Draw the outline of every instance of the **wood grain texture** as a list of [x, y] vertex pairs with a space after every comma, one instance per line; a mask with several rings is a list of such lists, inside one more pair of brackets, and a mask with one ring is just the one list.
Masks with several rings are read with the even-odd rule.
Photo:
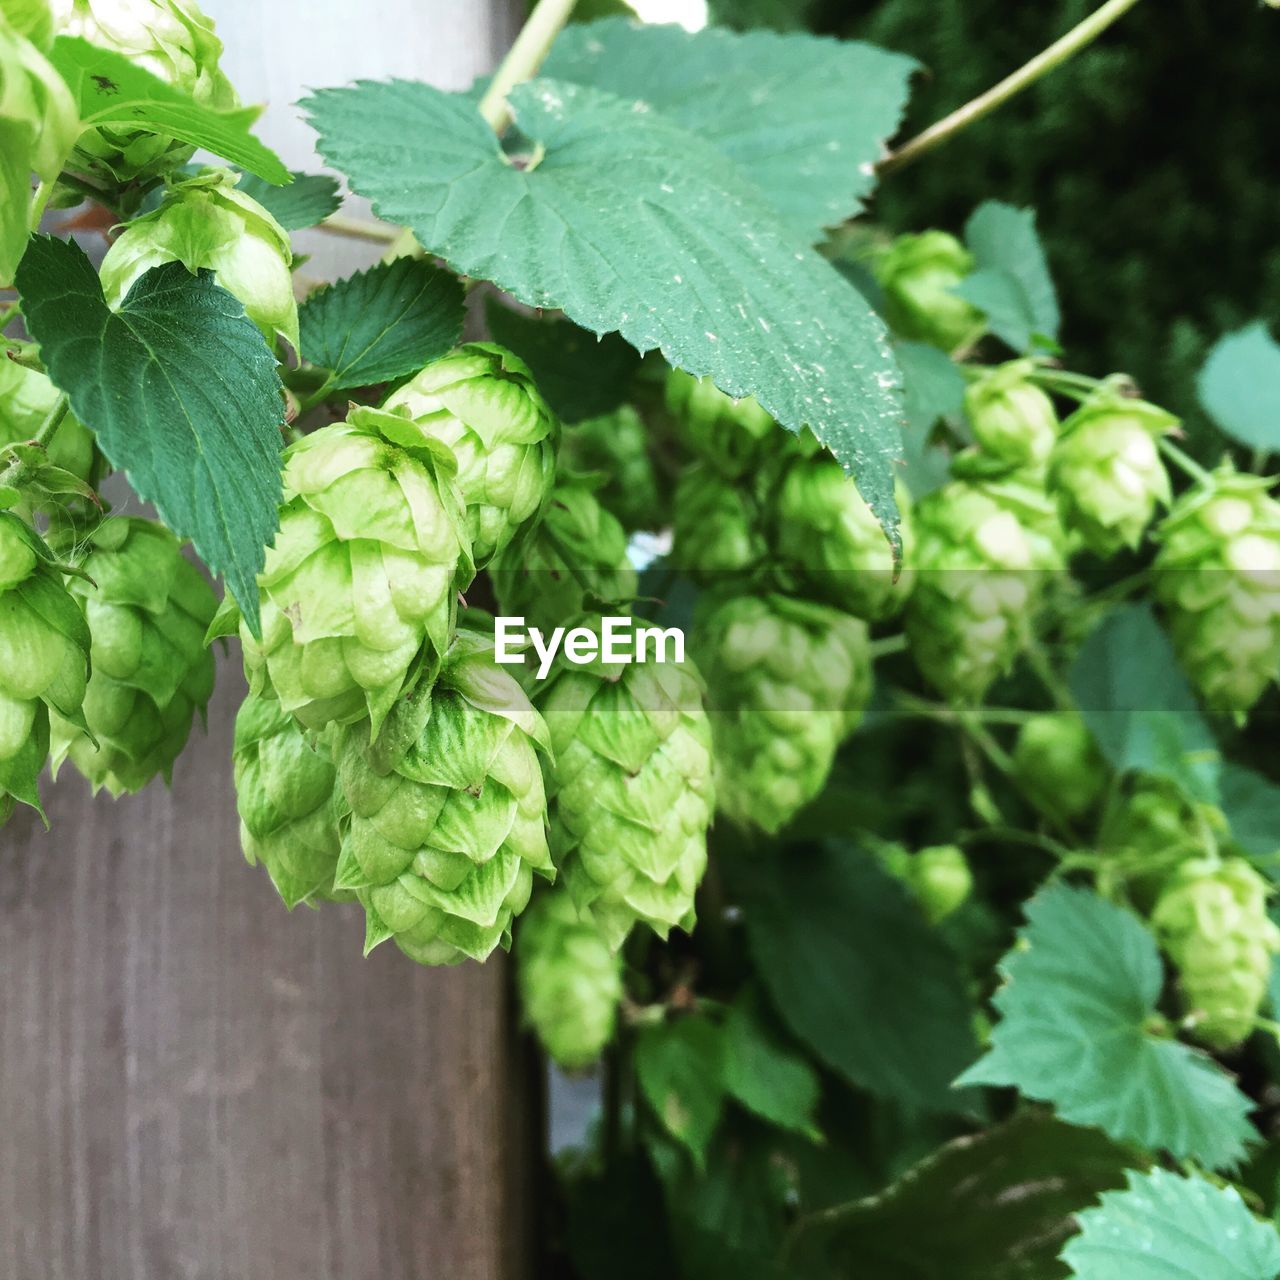
[[136, 798], [95, 800], [72, 770], [46, 789], [52, 831], [20, 814], [0, 834], [0, 1276], [8, 1280], [503, 1280], [523, 1270], [528, 1124], [501, 963], [432, 971], [413, 965], [388, 946], [361, 960], [362, 924], [357, 906], [285, 912], [262, 871], [247, 867], [240, 853], [229, 762], [232, 720], [242, 689], [236, 661], [223, 660], [207, 736], [197, 731], [176, 769], [172, 792], [155, 782]]

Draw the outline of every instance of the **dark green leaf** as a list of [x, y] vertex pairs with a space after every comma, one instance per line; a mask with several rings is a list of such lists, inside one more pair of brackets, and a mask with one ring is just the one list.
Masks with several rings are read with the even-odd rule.
[[239, 189], [265, 207], [286, 231], [299, 230], [314, 226], [337, 211], [341, 203], [337, 180], [328, 175], [311, 175], [296, 171], [291, 171], [292, 181], [283, 187], [272, 184], [252, 174], [244, 173], [237, 184]]
[[751, 989], [741, 994], [730, 1010], [724, 1026], [724, 1085], [736, 1100], [768, 1123], [814, 1138], [820, 1137], [814, 1114], [819, 1100], [820, 1088], [817, 1073], [803, 1056], [790, 1047], [772, 1024], [772, 1018]]
[[723, 1109], [724, 1089], [722, 1082], [724, 1048], [722, 1031], [703, 1016], [688, 1016], [644, 1031], [638, 1039], [635, 1052], [635, 1068], [640, 1087], [665, 1129], [686, 1148], [700, 1167]]
[[1273, 340], [1265, 324], [1258, 322], [1220, 339], [1212, 349], [1198, 376], [1197, 388], [1201, 404], [1223, 432], [1246, 446], [1272, 452], [1280, 450], [1280, 345]]
[[1230, 824], [1232, 837], [1273, 879], [1280, 878], [1280, 787], [1262, 775], [1232, 762], [1225, 762], [1220, 779], [1220, 804]]
[[406, 257], [372, 267], [311, 294], [299, 309], [301, 352], [307, 362], [331, 371], [328, 383], [331, 391], [370, 385], [407, 376], [448, 351], [462, 337], [463, 295], [461, 283], [451, 274], [422, 260]]
[[898, 374], [881, 324], [854, 288], [788, 231], [749, 181], [721, 152], [654, 112], [583, 86], [538, 79], [514, 89], [510, 101], [522, 131], [539, 144], [533, 155], [513, 163], [468, 99], [402, 80], [319, 92], [304, 103], [320, 136], [320, 151], [389, 222], [411, 226], [420, 243], [464, 275], [490, 280], [528, 306], [563, 310], [572, 321], [598, 334], [616, 330], [642, 352], [658, 347], [670, 363], [713, 381], [730, 396], [752, 396], [793, 432], [808, 424], [854, 474], [864, 496], [886, 525], [896, 526], [892, 475], [900, 447], [901, 400]]
[[903, 374], [906, 396], [907, 429], [904, 433], [904, 452], [906, 460], [903, 478], [913, 498], [917, 499], [946, 483], [950, 472], [950, 460], [947, 451], [930, 443], [930, 435], [938, 420], [962, 412], [965, 378], [949, 356], [937, 347], [920, 343], [901, 343], [895, 350]]
[[26, 319], [52, 380], [68, 394], [74, 414], [95, 432], [99, 447], [114, 466], [126, 472], [139, 496], [154, 503], [165, 524], [190, 540], [211, 569], [224, 575], [252, 628], [258, 623], [258, 594], [255, 579], [278, 525], [282, 399], [275, 359], [239, 301], [215, 284], [211, 271], [194, 277], [177, 261], [150, 270], [135, 284], [118, 312], [108, 310], [91, 263], [77, 245], [42, 235], [34, 238], [17, 275]]

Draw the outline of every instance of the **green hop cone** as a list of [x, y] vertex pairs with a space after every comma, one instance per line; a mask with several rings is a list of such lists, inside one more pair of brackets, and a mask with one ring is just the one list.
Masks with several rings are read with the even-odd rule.
[[1154, 586], [1182, 664], [1208, 705], [1215, 711], [1242, 719], [1269, 685], [1280, 676], [1280, 504], [1269, 493], [1270, 479], [1238, 473], [1228, 463], [1214, 472], [1209, 482], [1194, 488], [1180, 498], [1156, 532], [1161, 547], [1155, 561]]
[[598, 475], [601, 480], [597, 493], [598, 498], [628, 532], [659, 528], [666, 519], [665, 503], [648, 445], [648, 434], [644, 421], [632, 406], [624, 405], [612, 413], [580, 422], [565, 429], [560, 464], [573, 472]]
[[524, 1017], [551, 1058], [566, 1070], [580, 1070], [595, 1062], [614, 1033], [618, 1006], [623, 996], [622, 959], [610, 946], [588, 912], [580, 914], [567, 894], [555, 890], [537, 895], [519, 922], [515, 943], [517, 985]]
[[[317, 731], [330, 722], [349, 723], [369, 717], [374, 733], [407, 683], [430, 671], [447, 648], [455, 620], [457, 594], [472, 577], [463, 510], [454, 482], [453, 455], [445, 446], [427, 439], [402, 416], [354, 407], [345, 422], [323, 427], [285, 450], [280, 530], [259, 577], [263, 639], [257, 640], [240, 624], [246, 671], [253, 694], [276, 697], [306, 727]], [[228, 608], [216, 633], [234, 617]]]
[[41, 811], [37, 782], [49, 752], [51, 711], [82, 724], [81, 712], [89, 666], [90, 640], [84, 617], [38, 536], [12, 513], [0, 511], [0, 826], [7, 819], [17, 801]]
[[[168, 84], [190, 95], [198, 105], [219, 111], [236, 107], [236, 93], [218, 66], [223, 48], [212, 23], [191, 0], [52, 0], [57, 34], [82, 37], [94, 44], [117, 52]], [[122, 123], [111, 123], [80, 135], [69, 167], [87, 172], [114, 185], [155, 177], [184, 164], [194, 152], [192, 145], [149, 131], [132, 129]]]
[[764, 558], [766, 549], [753, 497], [743, 487], [726, 480], [706, 463], [694, 463], [683, 471], [677, 483], [674, 500], [673, 542], [670, 563], [700, 582], [714, 582], [719, 575], [747, 570]]
[[1160, 504], [1167, 505], [1171, 497], [1170, 483], [1156, 443], [1159, 437], [1177, 426], [1177, 418], [1154, 405], [1103, 391], [1072, 413], [1062, 424], [1061, 433], [1050, 457], [1049, 486], [1057, 499], [1064, 524], [1095, 554], [1107, 558], [1125, 547], [1136, 548]]
[[[6, 359], [0, 359], [0, 448], [30, 440], [47, 419], [59, 400], [61, 394], [46, 375]], [[87, 483], [93, 470], [94, 456], [94, 436], [69, 412], [57, 429], [48, 447], [49, 461]]]
[[100, 276], [107, 304], [118, 308], [137, 279], [149, 270], [169, 261], [179, 261], [193, 274], [204, 268], [214, 271], [216, 283], [236, 297], [270, 342], [279, 334], [296, 350], [299, 346], [297, 305], [292, 288], [292, 254], [288, 234], [261, 204], [236, 189], [237, 175], [225, 169], [205, 169], [195, 176], [171, 185], [158, 209], [131, 222], [104, 256]]
[[203, 715], [214, 686], [214, 657], [204, 644], [205, 632], [217, 608], [217, 598], [198, 570], [181, 553], [181, 542], [160, 524], [139, 518], [112, 517], [96, 529], [81, 567], [91, 580], [74, 579], [69, 588], [82, 604], [92, 640], [92, 671], [84, 701], [84, 718], [91, 736], [56, 714], [51, 719], [53, 765], [56, 769], [68, 758], [97, 790], [105, 786], [113, 796], [138, 791], [158, 774], [169, 780], [173, 764], [188, 739], [194, 714]]
[[930, 846], [911, 853], [900, 845], [885, 845], [876, 852], [884, 868], [904, 884], [930, 923], [937, 924], [952, 914], [969, 898], [973, 888], [973, 875], [963, 851], [956, 845]]
[[982, 313], [955, 290], [974, 267], [973, 257], [955, 237], [938, 229], [899, 236], [873, 263], [874, 274], [883, 291], [885, 318], [896, 333], [905, 338], [926, 342], [950, 351], [980, 335], [985, 328]]
[[[885, 532], [843, 467], [829, 455], [795, 461], [787, 471], [776, 499], [774, 549], [806, 594], [869, 621], [882, 620], [901, 610], [910, 592], [910, 573], [895, 575], [894, 554]], [[899, 485], [897, 495], [905, 562], [912, 561], [913, 539], [907, 493]]]
[[250, 865], [263, 865], [287, 907], [341, 896], [333, 888], [341, 842], [340, 827], [342, 807], [335, 769], [328, 746], [303, 730], [275, 699], [250, 696], [243, 701], [236, 716], [233, 752], [233, 766], [243, 851]]
[[465, 505], [474, 561], [480, 568], [511, 541], [519, 528], [537, 514], [554, 479], [558, 425], [523, 361], [505, 349], [492, 343], [471, 343], [429, 364], [387, 399], [384, 409], [407, 413], [427, 434], [449, 446], [458, 461], [458, 487]]
[[1198, 859], [1185, 863], [1160, 894], [1151, 918], [1164, 949], [1178, 969], [1184, 1002], [1192, 1021], [1192, 1034], [1213, 1049], [1230, 1050], [1248, 1037], [1267, 990], [1274, 956], [1280, 951], [1280, 931], [1267, 915], [1267, 883], [1244, 859], [1232, 857], [1224, 861]]
[[1066, 711], [1036, 715], [1024, 723], [1019, 730], [1013, 754], [1014, 776], [1024, 792], [1041, 812], [1049, 816], [1069, 821], [1088, 816], [1100, 804], [1108, 778], [1106, 766], [1085, 723], [1078, 715]]
[[[710, 727], [704, 705], [702, 679], [691, 662], [611, 664], [599, 661], [583, 666], [558, 665], [538, 691], [538, 703], [550, 732], [555, 764], [551, 780], [553, 850], [568, 893], [580, 910], [589, 910], [610, 947], [616, 951], [636, 923], [643, 922], [664, 938], [671, 927], [693, 928], [695, 891], [707, 864], [706, 833], [714, 807]], [[599, 632], [601, 619], [591, 616], [578, 622]]]
[[870, 695], [872, 666], [866, 625], [862, 621], [824, 605], [774, 594], [729, 596], [705, 602], [696, 618], [690, 645], [707, 677], [710, 714], [714, 731], [717, 796], [721, 811], [738, 823], [776, 833], [824, 788], [838, 747], [859, 721]]
[[512, 922], [530, 900], [533, 872], [554, 877], [547, 841], [547, 806], [538, 751], [547, 749], [547, 728], [516, 681], [494, 662], [491, 639], [459, 630], [433, 687], [422, 684], [398, 705], [382, 736], [371, 745], [365, 723], [343, 730], [336, 746], [340, 785], [351, 816], [343, 838], [335, 886], [355, 892], [367, 912], [366, 952], [390, 937], [407, 956], [422, 964], [453, 964], [468, 958], [483, 960], [499, 945], [509, 945]]
[[1052, 399], [1029, 378], [1036, 366], [1032, 360], [1014, 360], [994, 368], [967, 386], [964, 398], [964, 407], [976, 441], [987, 454], [1014, 467], [1041, 467], [1047, 462], [1058, 434], [1058, 422]]
[[1053, 506], [1039, 489], [1024, 480], [1013, 479], [999, 484], [955, 480], [928, 495], [915, 507], [915, 582], [904, 620], [912, 655], [926, 678], [949, 700], [979, 703], [997, 677], [1009, 669], [1029, 636], [1049, 573], [1063, 566], [1062, 535]]
[[553, 489], [538, 526], [516, 546], [507, 547], [490, 563], [489, 572], [503, 615], [525, 617], [531, 625], [545, 629], [560, 626], [583, 610], [588, 595], [609, 601], [626, 601], [636, 596], [637, 576], [627, 558], [627, 537], [621, 525], [601, 504], [588, 484], [581, 482], [562, 482]]

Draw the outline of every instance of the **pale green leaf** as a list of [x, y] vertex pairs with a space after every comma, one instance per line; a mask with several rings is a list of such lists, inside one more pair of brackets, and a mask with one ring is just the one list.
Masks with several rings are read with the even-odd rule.
[[704, 1164], [707, 1148], [720, 1118], [724, 1103], [723, 1074], [724, 1046], [722, 1031], [703, 1016], [693, 1015], [642, 1031], [635, 1048], [635, 1068], [640, 1088], [664, 1128], [690, 1152], [699, 1168]]
[[307, 174], [292, 170], [290, 183], [283, 186], [275, 185], [247, 172], [241, 176], [237, 188], [257, 201], [288, 231], [305, 229], [314, 226], [337, 211], [341, 202], [337, 180], [328, 175]]
[[1013, 1087], [1029, 1098], [1050, 1102], [1068, 1123], [1097, 1127], [1117, 1142], [1196, 1159], [1213, 1168], [1235, 1165], [1256, 1133], [1247, 1119], [1252, 1104], [1213, 1059], [1151, 1029], [1164, 977], [1155, 940], [1134, 914], [1089, 892], [1057, 883], [1026, 904], [1027, 925], [1000, 965], [1004, 984], [993, 999], [1002, 1018], [993, 1031], [991, 1050], [957, 1082]]
[[753, 991], [747, 990], [731, 1007], [724, 1025], [724, 1083], [727, 1090], [739, 1103], [773, 1125], [815, 1138], [820, 1136], [814, 1117], [821, 1092], [817, 1073], [805, 1058], [784, 1042]]
[[255, 579], [278, 525], [283, 404], [274, 356], [239, 301], [215, 284], [211, 271], [193, 276], [177, 261], [150, 270], [133, 286], [118, 312], [107, 308], [93, 267], [79, 246], [47, 236], [34, 237], [17, 275], [26, 320], [52, 380], [68, 395], [73, 413], [96, 434], [98, 445], [114, 467], [126, 472], [138, 496], [153, 503], [167, 526], [187, 538], [212, 570], [223, 575], [251, 626], [258, 627], [258, 594]]
[[1198, 376], [1197, 385], [1199, 398], [1205, 410], [1224, 433], [1246, 446], [1271, 452], [1280, 450], [1280, 345], [1275, 342], [1264, 323], [1257, 322], [1220, 339], [1212, 349]]
[[867, 501], [886, 524], [894, 527], [893, 464], [900, 451], [901, 396], [898, 375], [882, 324], [850, 283], [790, 233], [755, 188], [722, 153], [654, 112], [600, 91], [539, 79], [519, 86], [510, 97], [518, 126], [537, 146], [526, 158], [507, 157], [469, 99], [403, 80], [320, 91], [304, 103], [318, 132], [320, 151], [389, 222], [410, 226], [425, 249], [442, 257], [459, 273], [492, 281], [526, 305], [563, 310], [572, 321], [597, 334], [616, 331], [643, 352], [658, 347], [671, 364], [711, 379], [730, 396], [755, 396], [783, 425], [795, 431], [808, 424], [854, 474]]

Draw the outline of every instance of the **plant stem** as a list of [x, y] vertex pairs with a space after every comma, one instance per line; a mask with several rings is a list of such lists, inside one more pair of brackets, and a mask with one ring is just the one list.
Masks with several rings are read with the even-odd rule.
[[873, 661], [905, 651], [909, 647], [905, 634], [898, 634], [871, 641], [870, 646], [870, 653]]
[[1068, 60], [1091, 42], [1136, 4], [1139, 0], [1109, 0], [1063, 36], [993, 87], [926, 129], [885, 158], [878, 166], [880, 174], [895, 171], [906, 166], [991, 112]]
[[1161, 436], [1157, 441], [1159, 449], [1167, 458], [1188, 475], [1192, 479], [1199, 483], [1206, 484], [1211, 482], [1210, 474], [1181, 449], [1166, 437]]
[[106, 192], [92, 183], [71, 173], [64, 171], [59, 175], [58, 182], [63, 186], [73, 190], [104, 208], [120, 221], [125, 221], [125, 213], [110, 198]]
[[[47, 448], [57, 430], [69, 412], [69, 400], [65, 394], [60, 396], [47, 417], [29, 441], [23, 442]], [[16, 485], [22, 478], [25, 465], [21, 459], [16, 458], [0, 471], [0, 487]]]
[[498, 68], [479, 106], [480, 113], [498, 135], [504, 131], [511, 118], [506, 98], [514, 87], [534, 74], [548, 53], [555, 38], [566, 23], [574, 7], [575, 0], [539, 0], [506, 56]]
[[20, 301], [15, 301], [8, 304], [0, 305], [0, 333], [2, 333], [19, 313], [21, 306]]
[[347, 238], [362, 239], [377, 243], [388, 244], [392, 243], [400, 236], [402, 228], [369, 220], [351, 217], [340, 214], [334, 214], [317, 225], [316, 229], [322, 232]]

